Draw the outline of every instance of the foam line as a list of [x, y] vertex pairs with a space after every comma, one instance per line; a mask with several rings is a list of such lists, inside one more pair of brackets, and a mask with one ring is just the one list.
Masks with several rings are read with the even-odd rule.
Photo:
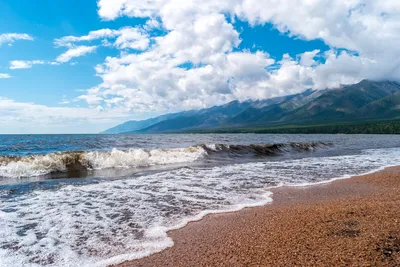
[[284, 153], [310, 151], [330, 144], [320, 142], [309, 143], [297, 143], [277, 144], [255, 145], [229, 145], [221, 144], [199, 145], [185, 148], [145, 150], [141, 149], [119, 150], [114, 148], [110, 151], [88, 151], [60, 152], [41, 155], [19, 156], [0, 156], [0, 177], [15, 178], [34, 177], [54, 173], [73, 171], [89, 170], [101, 170], [115, 168], [135, 168], [161, 165], [178, 164], [194, 162], [205, 158], [211, 154], [228, 153], [232, 156], [238, 156], [252, 154], [258, 156], [262, 155], [265, 156], [278, 155]]

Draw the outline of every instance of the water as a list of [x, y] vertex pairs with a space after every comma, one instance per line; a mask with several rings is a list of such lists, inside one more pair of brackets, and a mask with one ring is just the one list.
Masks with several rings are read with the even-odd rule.
[[189, 221], [202, 218], [207, 213], [238, 210], [244, 207], [260, 205], [273, 201], [269, 188], [284, 185], [302, 185], [327, 182], [333, 179], [369, 172], [388, 166], [399, 164], [400, 154], [399, 136], [335, 135], [232, 135], [74, 135], [0, 136], [0, 266], [102, 266], [148, 255], [174, 245], [165, 232], [184, 226]]

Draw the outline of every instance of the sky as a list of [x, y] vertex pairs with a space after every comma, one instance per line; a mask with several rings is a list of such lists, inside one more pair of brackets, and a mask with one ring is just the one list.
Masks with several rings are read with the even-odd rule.
[[0, 134], [51, 133], [96, 133], [128, 120], [140, 120], [171, 112], [210, 107], [234, 100], [255, 100], [296, 93], [309, 89], [336, 88], [344, 84], [354, 84], [364, 79], [400, 81], [400, 0], [188, 0], [36, 0], [0, 0]]

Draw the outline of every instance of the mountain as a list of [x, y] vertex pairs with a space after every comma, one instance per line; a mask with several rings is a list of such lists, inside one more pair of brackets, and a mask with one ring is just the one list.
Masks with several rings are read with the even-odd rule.
[[101, 132], [101, 134], [117, 134], [136, 131], [149, 127], [163, 121], [176, 118], [177, 117], [184, 116], [188, 116], [197, 111], [185, 111], [183, 112], [167, 114], [153, 118], [152, 118], [145, 120], [138, 121], [134, 120], [123, 123], [114, 127]]
[[363, 118], [396, 118], [396, 115], [400, 119], [400, 105], [400, 92], [398, 92], [378, 100], [372, 102], [366, 105], [357, 111], [357, 116]]
[[[151, 119], [139, 121], [132, 120], [116, 126], [114, 127], [101, 132], [101, 134], [117, 134], [127, 132], [136, 131], [141, 129], [146, 128], [159, 122], [162, 121], [162, 118], [151, 118]], [[167, 119], [167, 117], [164, 118]]]
[[[285, 117], [284, 121], [289, 122], [296, 122], [313, 121], [315, 122], [324, 121], [328, 119], [332, 121], [340, 121], [350, 119], [356, 119], [361, 117], [358, 110], [363, 108], [365, 109], [368, 104], [389, 96], [397, 92], [400, 92], [400, 84], [393, 82], [376, 82], [364, 80], [359, 83], [354, 85], [344, 86], [342, 88], [329, 90], [313, 101], [292, 112]], [[373, 118], [380, 115], [372, 113], [368, 117]], [[384, 108], [391, 108], [388, 106]]]
[[[292, 110], [283, 107], [284, 105], [293, 106], [307, 98], [310, 99], [314, 99], [310, 95], [318, 96], [317, 91], [308, 90], [302, 93], [263, 100], [239, 102], [240, 101], [233, 101], [227, 104], [197, 111], [188, 116], [179, 116], [172, 119], [162, 121], [151, 126], [137, 131], [139, 133], [148, 133], [171, 132], [192, 129], [209, 129], [230, 126], [241, 126], [250, 124], [253, 121], [248, 117], [253, 117], [255, 121], [259, 120], [261, 115], [265, 116], [265, 111], [269, 111], [276, 106], [282, 106], [282, 109], [287, 110]], [[261, 112], [260, 115], [256, 113]]]
[[396, 120], [400, 119], [400, 84], [394, 82], [364, 80], [357, 84], [343, 86], [336, 89], [314, 90], [307, 90], [302, 93], [263, 100], [239, 102], [233, 101], [221, 106], [216, 106], [206, 109], [188, 111], [165, 115], [142, 121], [130, 121], [110, 129], [102, 133], [152, 133], [207, 130], [225, 128], [253, 128], [271, 126], [271, 127], [289, 125], [310, 125], [324, 123], [344, 123], [360, 121], [389, 119]]
[[271, 123], [278, 122], [288, 113], [301, 107], [313, 100], [319, 97], [324, 91], [321, 90], [319, 91], [308, 90], [300, 94], [295, 95], [291, 95], [286, 97], [280, 101], [276, 101], [260, 108], [256, 108], [253, 106], [247, 109], [226, 121], [226, 124], [232, 126], [252, 126], [263, 125], [267, 122]]

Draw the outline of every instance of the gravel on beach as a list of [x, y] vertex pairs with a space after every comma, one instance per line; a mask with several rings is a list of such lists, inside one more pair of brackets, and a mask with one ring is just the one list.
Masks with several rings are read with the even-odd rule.
[[275, 189], [272, 203], [262, 207], [250, 208], [238, 212], [209, 215], [199, 222], [189, 223], [186, 227], [168, 233], [176, 245], [159, 253], [137, 260], [120, 264], [119, 267], [144, 266], [400, 266], [400, 167], [393, 167], [380, 172], [344, 180], [340, 180], [327, 184], [304, 187], [285, 187]]

